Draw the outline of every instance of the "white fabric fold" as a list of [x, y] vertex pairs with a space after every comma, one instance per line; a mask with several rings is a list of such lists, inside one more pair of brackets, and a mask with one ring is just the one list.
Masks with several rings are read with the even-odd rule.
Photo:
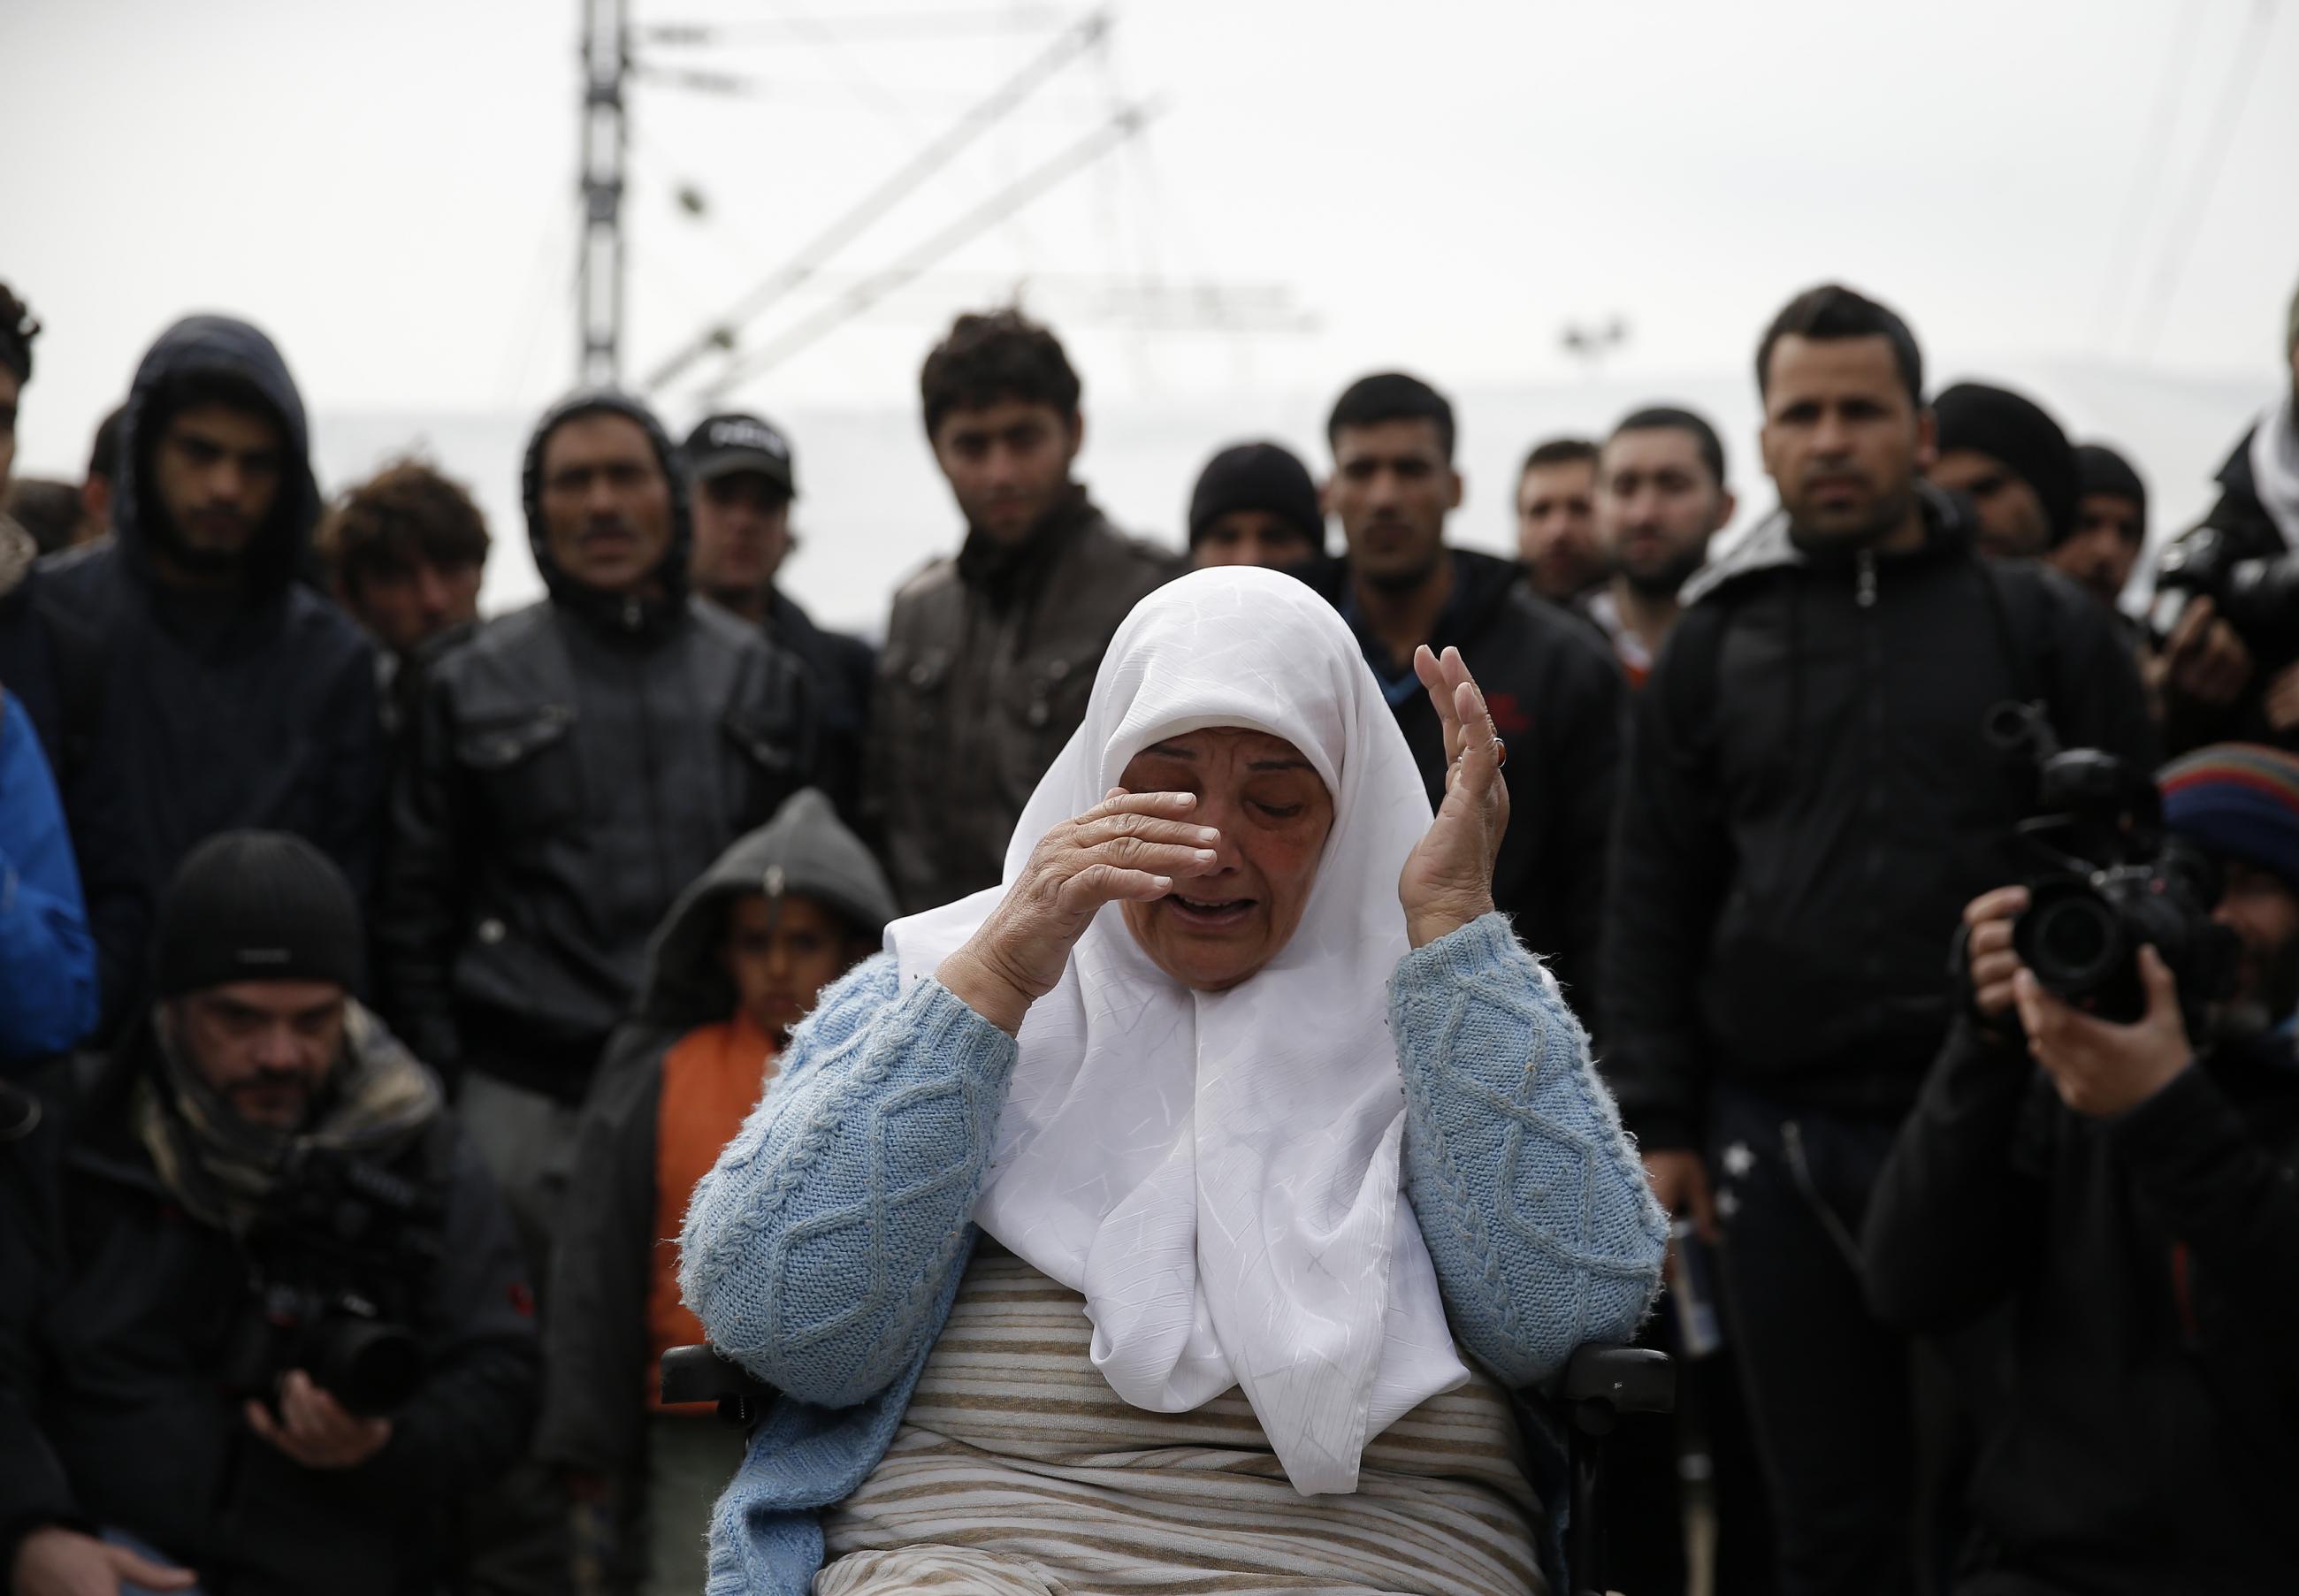
[[[1241, 1386], [1294, 1486], [1305, 1494], [1353, 1491], [1364, 1445], [1408, 1410], [1468, 1377], [1448, 1328], [1431, 1259], [1400, 1185], [1403, 1088], [1387, 1020], [1387, 981], [1408, 946], [1397, 887], [1405, 860], [1432, 821], [1425, 788], [1353, 636], [1332, 608], [1294, 578], [1248, 568], [1192, 573], [1141, 601], [1117, 632], [1097, 676], [1085, 717], [1027, 803], [1005, 860], [1008, 885], [1049, 828], [1099, 802], [1140, 750], [1191, 729], [1234, 725], [1286, 738], [1315, 766], [1334, 800], [1334, 823], [1299, 927], [1264, 969], [1226, 993], [1196, 993], [1163, 975], [1139, 949], [1113, 903], [1079, 941], [1059, 985], [1030, 1010], [976, 1221], [1010, 1251], [1086, 1298], [1094, 1364], [1120, 1398], [1148, 1410], [1184, 1411]], [[926, 977], [976, 930], [1003, 894], [1000, 887], [890, 926], [886, 937], [906, 983]]]
[[2249, 457], [2256, 494], [2288, 545], [2299, 550], [2299, 411], [2295, 411], [2295, 394], [2287, 390], [2268, 407], [2253, 431]]

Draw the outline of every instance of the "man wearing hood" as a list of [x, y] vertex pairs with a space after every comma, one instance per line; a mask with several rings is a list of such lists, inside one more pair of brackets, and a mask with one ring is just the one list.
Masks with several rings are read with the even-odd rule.
[[1073, 478], [1084, 435], [1080, 381], [1054, 333], [1013, 310], [961, 316], [922, 368], [921, 392], [926, 437], [967, 525], [959, 554], [933, 562], [897, 592], [878, 668], [863, 806], [905, 913], [923, 911], [1000, 883], [1012, 828], [1041, 777], [1081, 721], [1098, 664], [1118, 625], [1139, 600], [1178, 571], [1174, 558], [1119, 532]]
[[1324, 501], [1343, 531], [1345, 553], [1328, 583], [1411, 747], [1434, 807], [1442, 800], [1448, 775], [1445, 732], [1411, 663], [1417, 647], [1457, 647], [1483, 687], [1497, 729], [1515, 757], [1509, 774], [1511, 816], [1493, 876], [1494, 900], [1526, 946], [1552, 961], [1575, 1011], [1593, 1027], [1598, 1012], [1598, 953], [1624, 678], [1598, 631], [1525, 588], [1516, 563], [1445, 544], [1446, 521], [1463, 498], [1463, 478], [1454, 465], [1455, 424], [1450, 402], [1417, 377], [1387, 372], [1358, 379], [1338, 398], [1327, 423], [1333, 465]]
[[[586, 390], [545, 413], [526, 450], [522, 482], [531, 547], [548, 596], [529, 607], [485, 621], [470, 638], [427, 662], [392, 802], [393, 854], [376, 921], [383, 995], [403, 1036], [456, 1085], [458, 1111], [502, 1188], [538, 1277], [545, 1270], [569, 1173], [575, 1125], [608, 1037], [638, 993], [649, 936], [675, 897], [731, 840], [764, 820], [799, 784], [810, 743], [798, 667], [743, 621], [689, 593], [687, 481], [671, 442], [651, 411], [620, 393]], [[548, 1484], [530, 1467], [500, 1493], [480, 1537], [490, 1588], [544, 1590], [563, 1584], [563, 1528]]]
[[188, 855], [156, 912], [154, 1000], [97, 1073], [52, 1072], [43, 1115], [0, 1164], [0, 1576], [20, 1596], [200, 1587], [246, 1596], [389, 1596], [436, 1588], [447, 1515], [513, 1459], [534, 1416], [540, 1377], [530, 1292], [507, 1214], [430, 1075], [354, 998], [365, 956], [360, 908], [340, 869], [301, 837], [237, 831], [211, 838]]
[[[142, 360], [124, 410], [112, 541], [69, 551], [43, 563], [41, 581], [54, 604], [103, 640], [103, 700], [84, 762], [67, 749], [61, 766], [104, 971], [106, 1015], [122, 1015], [141, 978], [153, 902], [187, 852], [217, 831], [251, 827], [293, 832], [319, 845], [364, 895], [374, 869], [386, 767], [371, 649], [348, 619], [301, 580], [320, 507], [302, 399], [276, 346], [252, 325], [220, 316], [194, 316], [167, 329]], [[91, 834], [77, 790], [107, 814], [101, 837]]]
[[709, 1511], [741, 1459], [743, 1437], [709, 1409], [663, 1409], [656, 1400], [658, 1366], [665, 1350], [706, 1339], [678, 1292], [676, 1238], [694, 1187], [756, 1103], [792, 1031], [826, 986], [875, 950], [896, 909], [884, 874], [818, 790], [794, 795], [768, 825], [738, 840], [681, 894], [652, 945], [645, 985], [631, 1020], [617, 1033], [576, 1143], [584, 1180], [571, 1192], [553, 1264], [545, 1410], [535, 1451], [570, 1476], [577, 1500], [595, 1503], [616, 1521], [605, 1572], [610, 1588], [668, 1593], [699, 1592], [707, 1577], [703, 1550]]
[[761, 821], [798, 786], [808, 742], [796, 667], [747, 625], [687, 592], [689, 525], [685, 474], [653, 413], [623, 395], [596, 390], [570, 396], [544, 415], [526, 452], [523, 483], [531, 546], [549, 593], [535, 605], [489, 620], [427, 669], [393, 810], [394, 855], [378, 919], [383, 993], [403, 1035], [460, 1086], [461, 1110], [494, 1165], [540, 1264], [545, 1245], [565, 1143], [607, 1037], [638, 993], [648, 936], [676, 894], [735, 836]]
[[1964, 495], [1972, 506], [1974, 536], [1980, 553], [1992, 558], [2032, 558], [2043, 555], [2074, 532], [2079, 493], [2076, 455], [2059, 423], [2033, 401], [2004, 388], [1967, 381], [1946, 387], [1933, 400], [1937, 456], [1925, 476], [1937, 487]]
[[1855, 1242], [1875, 1176], [1949, 1024], [1944, 961], [1964, 902], [2022, 869], [2015, 827], [2033, 802], [2033, 767], [1988, 744], [1982, 724], [2005, 701], [2041, 703], [2066, 746], [2104, 748], [2145, 769], [2152, 740], [2137, 673], [2106, 613], [2062, 578], [2033, 561], [1979, 560], [1965, 502], [1919, 480], [1934, 443], [1916, 342], [1897, 315], [1848, 289], [1829, 285], [1803, 293], [1778, 315], [1757, 353], [1763, 455], [1783, 509], [1688, 588], [1689, 606], [1633, 707], [1605, 939], [1606, 1069], [1662, 1205], [1693, 1220], [1718, 1248], [1747, 1394], [1772, 1496], [1782, 1596], [1908, 1591], [1914, 1541], [1906, 1341], [1868, 1314]]

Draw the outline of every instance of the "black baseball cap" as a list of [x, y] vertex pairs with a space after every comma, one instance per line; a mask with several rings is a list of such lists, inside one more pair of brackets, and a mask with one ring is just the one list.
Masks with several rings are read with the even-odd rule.
[[785, 435], [762, 418], [741, 412], [727, 412], [707, 417], [688, 435], [682, 450], [692, 479], [700, 483], [738, 472], [752, 472], [763, 476], [795, 498], [794, 455]]

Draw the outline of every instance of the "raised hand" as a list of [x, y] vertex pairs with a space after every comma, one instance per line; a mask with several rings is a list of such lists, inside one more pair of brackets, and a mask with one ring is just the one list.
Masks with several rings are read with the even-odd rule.
[[983, 1017], [1009, 1034], [1017, 1034], [1027, 1009], [1057, 984], [1072, 950], [1105, 902], [1125, 900], [1150, 901], [1166, 895], [1176, 880], [1216, 869], [1218, 831], [1187, 819], [1198, 801], [1193, 794], [1169, 792], [1131, 794], [1114, 788], [1102, 803], [1049, 830], [999, 904], [968, 942], [943, 960], [935, 977]]
[[1448, 768], [1445, 794], [1431, 827], [1407, 860], [1398, 885], [1411, 945], [1417, 949], [1492, 911], [1491, 877], [1508, 821], [1509, 799], [1502, 769], [1506, 751], [1481, 692], [1457, 649], [1447, 647], [1440, 660], [1424, 644], [1415, 653], [1415, 669], [1443, 724]]

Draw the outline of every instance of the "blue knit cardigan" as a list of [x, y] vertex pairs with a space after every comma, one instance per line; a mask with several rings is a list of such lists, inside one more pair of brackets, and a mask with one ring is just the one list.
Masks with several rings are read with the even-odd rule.
[[[713, 1342], [782, 1393], [753, 1433], [744, 1462], [712, 1516], [708, 1596], [806, 1596], [825, 1554], [818, 1513], [854, 1492], [886, 1452], [951, 1304], [978, 1234], [970, 1221], [1017, 1053], [1016, 1042], [932, 979], [901, 992], [892, 959], [880, 954], [833, 986], [784, 1056], [780, 1074], [695, 1193], [682, 1235], [681, 1285]], [[1406, 956], [1390, 980], [1390, 1017], [1405, 1087], [1404, 1176], [1458, 1345], [1512, 1389], [1538, 1385], [1584, 1342], [1627, 1340], [1656, 1295], [1667, 1227], [1589, 1057], [1587, 1040], [1548, 977], [1495, 913]]]

